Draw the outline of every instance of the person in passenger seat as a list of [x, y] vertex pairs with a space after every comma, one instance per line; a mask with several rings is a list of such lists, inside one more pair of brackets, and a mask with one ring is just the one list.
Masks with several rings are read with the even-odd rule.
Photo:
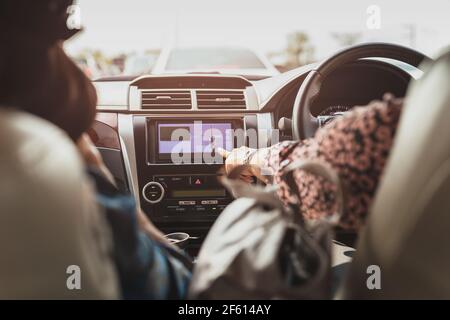
[[356, 233], [364, 223], [366, 216], [371, 205], [393, 143], [403, 104], [403, 99], [396, 98], [390, 94], [385, 94], [382, 101], [373, 101], [369, 105], [355, 108], [343, 116], [337, 118], [318, 130], [314, 137], [301, 141], [285, 141], [270, 147], [257, 150], [244, 147], [228, 152], [222, 149], [221, 154], [226, 158], [225, 163], [226, 171], [229, 172], [238, 165], [250, 164], [249, 169], [241, 175], [241, 179], [248, 180], [254, 176], [268, 183], [279, 184], [278, 195], [287, 203], [295, 201], [295, 195], [299, 195], [301, 212], [305, 219], [319, 219], [336, 212], [334, 194], [334, 186], [322, 178], [297, 170], [294, 175], [296, 185], [290, 186], [281, 177], [284, 168], [293, 161], [305, 159], [316, 159], [327, 163], [336, 170], [341, 178], [346, 198], [346, 206], [344, 215], [340, 219], [340, 227], [348, 231]]
[[[0, 5], [0, 38], [3, 48], [0, 54], [0, 105], [6, 108], [25, 111], [49, 121], [64, 130], [75, 144], [86, 165], [86, 171], [97, 188], [97, 201], [105, 215], [111, 229], [113, 238], [113, 257], [123, 298], [151, 298], [160, 299], [185, 297], [190, 277], [190, 260], [167, 242], [162, 234], [136, 205], [133, 197], [129, 194], [121, 193], [115, 184], [99, 153], [85, 133], [93, 123], [96, 112], [96, 92], [90, 81], [66, 55], [62, 47], [63, 41], [75, 34], [77, 30], [70, 30], [67, 26], [67, 9], [72, 4], [72, 0], [1, 0]], [[52, 195], [49, 193], [47, 201], [52, 202]]]

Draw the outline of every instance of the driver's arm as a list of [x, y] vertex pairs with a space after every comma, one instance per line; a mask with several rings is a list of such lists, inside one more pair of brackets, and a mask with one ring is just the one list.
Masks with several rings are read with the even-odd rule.
[[249, 154], [235, 149], [226, 157], [226, 169], [229, 173], [235, 166], [246, 162], [252, 166], [248, 173], [269, 180], [271, 173], [273, 183], [279, 186], [278, 192], [281, 199], [286, 202], [294, 201], [295, 195], [299, 195], [301, 203], [301, 211], [305, 218], [316, 219], [335, 212], [334, 187], [322, 178], [300, 171], [294, 173], [296, 186], [289, 186], [281, 178], [283, 168], [293, 161], [305, 159], [312, 160], [316, 159], [327, 163], [338, 172], [343, 182], [347, 196], [346, 213], [340, 222], [343, 228], [357, 230], [362, 223], [371, 203], [391, 147], [401, 111], [402, 101], [394, 98], [390, 95], [386, 95], [383, 101], [375, 101], [364, 107], [357, 107], [343, 116], [336, 119], [318, 130], [313, 138], [295, 142], [285, 141], [271, 147], [259, 150], [255, 153], [250, 154], [251, 159], [242, 157]]

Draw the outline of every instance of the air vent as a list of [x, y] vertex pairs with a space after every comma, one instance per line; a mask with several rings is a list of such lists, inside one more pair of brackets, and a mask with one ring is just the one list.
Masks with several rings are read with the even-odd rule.
[[142, 109], [191, 109], [192, 104], [191, 97], [191, 92], [188, 90], [142, 90], [141, 93], [142, 102], [141, 105]]
[[199, 109], [215, 109], [219, 108], [224, 109], [246, 109], [246, 104], [244, 92], [241, 90], [197, 90], [196, 93], [197, 101], [197, 105]]

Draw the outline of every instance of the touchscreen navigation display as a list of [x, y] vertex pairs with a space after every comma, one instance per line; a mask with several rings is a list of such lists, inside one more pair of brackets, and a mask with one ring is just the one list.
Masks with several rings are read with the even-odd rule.
[[233, 139], [232, 122], [189, 121], [186, 121], [185, 123], [179, 122], [180, 123], [160, 122], [157, 123], [157, 132], [158, 138], [156, 147], [160, 158], [167, 159], [172, 154], [195, 154], [214, 153], [216, 149], [220, 147], [229, 151], [233, 149]]

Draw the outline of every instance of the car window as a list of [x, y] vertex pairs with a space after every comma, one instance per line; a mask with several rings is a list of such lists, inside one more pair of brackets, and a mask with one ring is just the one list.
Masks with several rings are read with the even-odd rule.
[[267, 68], [255, 54], [248, 50], [224, 48], [206, 48], [204, 49], [176, 49], [171, 52], [165, 70], [187, 70], [210, 69], [252, 69]]
[[157, 57], [156, 55], [147, 55], [143, 56], [131, 56], [126, 59], [123, 73], [129, 75], [138, 75], [147, 74], [151, 73], [153, 67], [156, 61]]
[[410, 1], [406, 0], [350, 0], [340, 1], [318, 0], [311, 2], [287, 0], [230, 0], [219, 2], [208, 0], [154, 0], [150, 1], [136, 0], [119, 1], [97, 0], [76, 0], [83, 32], [66, 43], [65, 49], [91, 77], [114, 75], [127, 75], [173, 73], [177, 71], [236, 73], [241, 75], [270, 76], [322, 60], [346, 47], [367, 42], [385, 42], [402, 45], [419, 51], [431, 57], [436, 57], [450, 42], [449, 0]]

